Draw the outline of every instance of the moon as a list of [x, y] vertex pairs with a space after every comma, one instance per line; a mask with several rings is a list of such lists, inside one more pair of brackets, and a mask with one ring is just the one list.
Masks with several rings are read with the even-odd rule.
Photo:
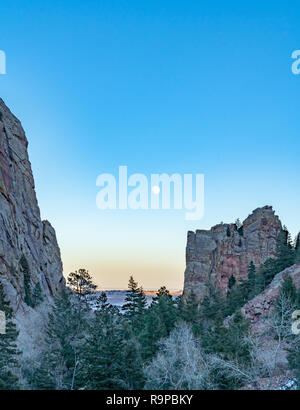
[[152, 187], [152, 193], [156, 195], [158, 195], [160, 192], [160, 187], [156, 185]]

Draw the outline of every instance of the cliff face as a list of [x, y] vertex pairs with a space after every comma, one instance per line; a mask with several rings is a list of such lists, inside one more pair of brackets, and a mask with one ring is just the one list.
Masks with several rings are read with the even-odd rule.
[[[49, 222], [41, 220], [40, 213], [34, 187], [34, 182], [30, 163], [28, 157], [27, 149], [28, 143], [23, 129], [18, 119], [14, 116], [0, 98], [0, 280], [4, 287], [7, 296], [15, 313], [18, 327], [20, 331], [19, 342], [20, 346], [25, 353], [31, 351], [38, 339], [38, 332], [42, 329], [43, 319], [48, 311], [54, 296], [66, 285], [62, 273], [62, 265], [59, 248], [56, 239], [55, 232]], [[35, 307], [28, 306], [25, 300], [32, 297], [36, 286], [40, 287], [44, 301]], [[26, 260], [29, 268], [23, 268]]]
[[233, 274], [237, 280], [246, 279], [248, 275], [248, 267], [252, 260], [257, 268], [268, 259], [276, 256], [276, 242], [279, 234], [282, 229], [281, 223], [271, 207], [266, 206], [255, 210], [243, 223], [239, 230], [236, 224], [220, 224], [215, 226], [208, 231], [204, 230], [198, 230], [195, 232], [188, 232], [188, 237], [186, 251], [186, 266], [184, 288], [184, 294], [187, 294], [193, 290], [199, 302], [205, 294], [207, 281], [209, 280], [220, 288], [225, 293], [227, 289], [229, 277]]

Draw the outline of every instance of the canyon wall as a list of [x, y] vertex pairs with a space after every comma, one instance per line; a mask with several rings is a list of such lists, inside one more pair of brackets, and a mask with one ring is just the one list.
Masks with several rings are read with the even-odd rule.
[[[41, 339], [41, 331], [54, 297], [66, 285], [62, 273], [62, 265], [60, 253], [54, 230], [48, 221], [42, 221], [36, 196], [32, 172], [27, 150], [28, 142], [20, 122], [10, 111], [0, 98], [0, 279], [15, 314], [17, 325], [20, 331], [19, 344], [25, 355], [32, 355], [33, 351], [37, 349]], [[35, 293], [41, 295], [42, 301], [34, 301]]]
[[248, 275], [248, 267], [252, 260], [257, 268], [269, 258], [276, 257], [276, 244], [278, 236], [282, 229], [282, 224], [271, 207], [265, 206], [266, 207], [256, 209], [243, 223], [240, 228], [235, 224], [220, 224], [213, 227], [209, 230], [198, 230], [195, 232], [188, 232], [186, 252], [186, 266], [184, 284], [184, 296], [193, 291], [200, 302], [205, 294], [207, 281], [209, 281], [216, 285], [225, 293], [227, 289], [230, 276], [233, 275], [237, 280], [246, 279]]

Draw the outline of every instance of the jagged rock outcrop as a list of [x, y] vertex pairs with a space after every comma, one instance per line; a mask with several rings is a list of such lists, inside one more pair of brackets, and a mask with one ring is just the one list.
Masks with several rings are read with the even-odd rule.
[[[262, 364], [262, 368], [265, 368], [267, 374], [262, 377], [257, 378], [256, 383], [245, 386], [244, 389], [258, 390], [267, 389], [274, 390], [281, 389], [290, 384], [293, 379], [293, 375], [289, 367], [287, 357], [289, 346], [285, 337], [278, 338], [278, 332], [282, 323], [281, 319], [277, 325], [277, 332], [274, 322], [274, 313], [275, 303], [280, 291], [281, 286], [285, 278], [290, 277], [298, 291], [300, 288], [300, 262], [286, 269], [274, 277], [273, 281], [269, 284], [265, 290], [244, 305], [241, 310], [242, 314], [250, 321], [251, 332], [253, 340], [256, 340], [258, 358], [260, 358]], [[289, 319], [292, 319], [293, 308], [287, 306], [286, 311], [281, 318], [288, 322], [286, 326], [290, 326]], [[289, 330], [287, 335], [292, 334], [292, 329]], [[231, 319], [227, 318], [225, 322]]]
[[254, 298], [247, 303], [242, 309], [242, 313], [250, 320], [252, 327], [255, 330], [266, 315], [268, 315], [274, 305], [274, 302], [279, 293], [281, 285], [284, 279], [288, 276], [293, 280], [293, 282], [297, 289], [300, 289], [300, 262], [286, 269], [282, 272], [276, 275], [270, 285], [268, 285], [266, 289]]
[[[37, 347], [40, 342], [40, 334], [44, 320], [55, 295], [66, 285], [62, 273], [62, 263], [54, 229], [48, 221], [42, 221], [35, 192], [33, 177], [27, 151], [28, 142], [20, 122], [10, 111], [0, 98], [0, 280], [3, 285], [7, 296], [15, 313], [17, 325], [20, 331], [19, 344], [25, 354], [30, 355]], [[34, 290], [40, 288], [43, 302], [34, 307], [24, 301], [33, 297]]]
[[276, 244], [278, 236], [282, 229], [282, 225], [278, 217], [270, 206], [256, 209], [243, 223], [240, 228], [235, 224], [220, 224], [213, 227], [209, 230], [198, 230], [195, 232], [188, 232], [186, 252], [186, 266], [184, 286], [184, 296], [193, 291], [200, 302], [205, 294], [207, 281], [210, 281], [221, 289], [225, 293], [228, 286], [228, 280], [232, 274], [237, 280], [246, 279], [248, 274], [248, 268], [251, 261], [258, 267], [269, 258], [276, 257]]

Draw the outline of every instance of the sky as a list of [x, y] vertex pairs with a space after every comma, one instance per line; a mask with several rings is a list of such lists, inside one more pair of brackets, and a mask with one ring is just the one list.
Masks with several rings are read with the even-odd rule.
[[[6, 51], [7, 75], [0, 75], [0, 96], [22, 122], [29, 141], [29, 150], [42, 217], [51, 221], [56, 230], [62, 254], [65, 275], [79, 268], [87, 268], [102, 289], [126, 288], [130, 273], [146, 289], [156, 289], [163, 285], [171, 289], [180, 289], [183, 285], [187, 230], [206, 229], [220, 222], [233, 222], [239, 217], [242, 221], [257, 207], [271, 205], [294, 236], [300, 229], [299, 209], [300, 197], [299, 179], [300, 128], [299, 117], [300, 77], [292, 73], [292, 51], [300, 49], [300, 2], [258, 1], [216, 1], [212, 2], [168, 0], [139, 1], [135, 0], [59, 1], [13, 1], [0, 3], [0, 50]], [[176, 173], [205, 174], [205, 215], [200, 221], [186, 221], [183, 210], [122, 210], [101, 211], [96, 207], [97, 175], [104, 173], [117, 174], [120, 165], [127, 165], [129, 174]]]

